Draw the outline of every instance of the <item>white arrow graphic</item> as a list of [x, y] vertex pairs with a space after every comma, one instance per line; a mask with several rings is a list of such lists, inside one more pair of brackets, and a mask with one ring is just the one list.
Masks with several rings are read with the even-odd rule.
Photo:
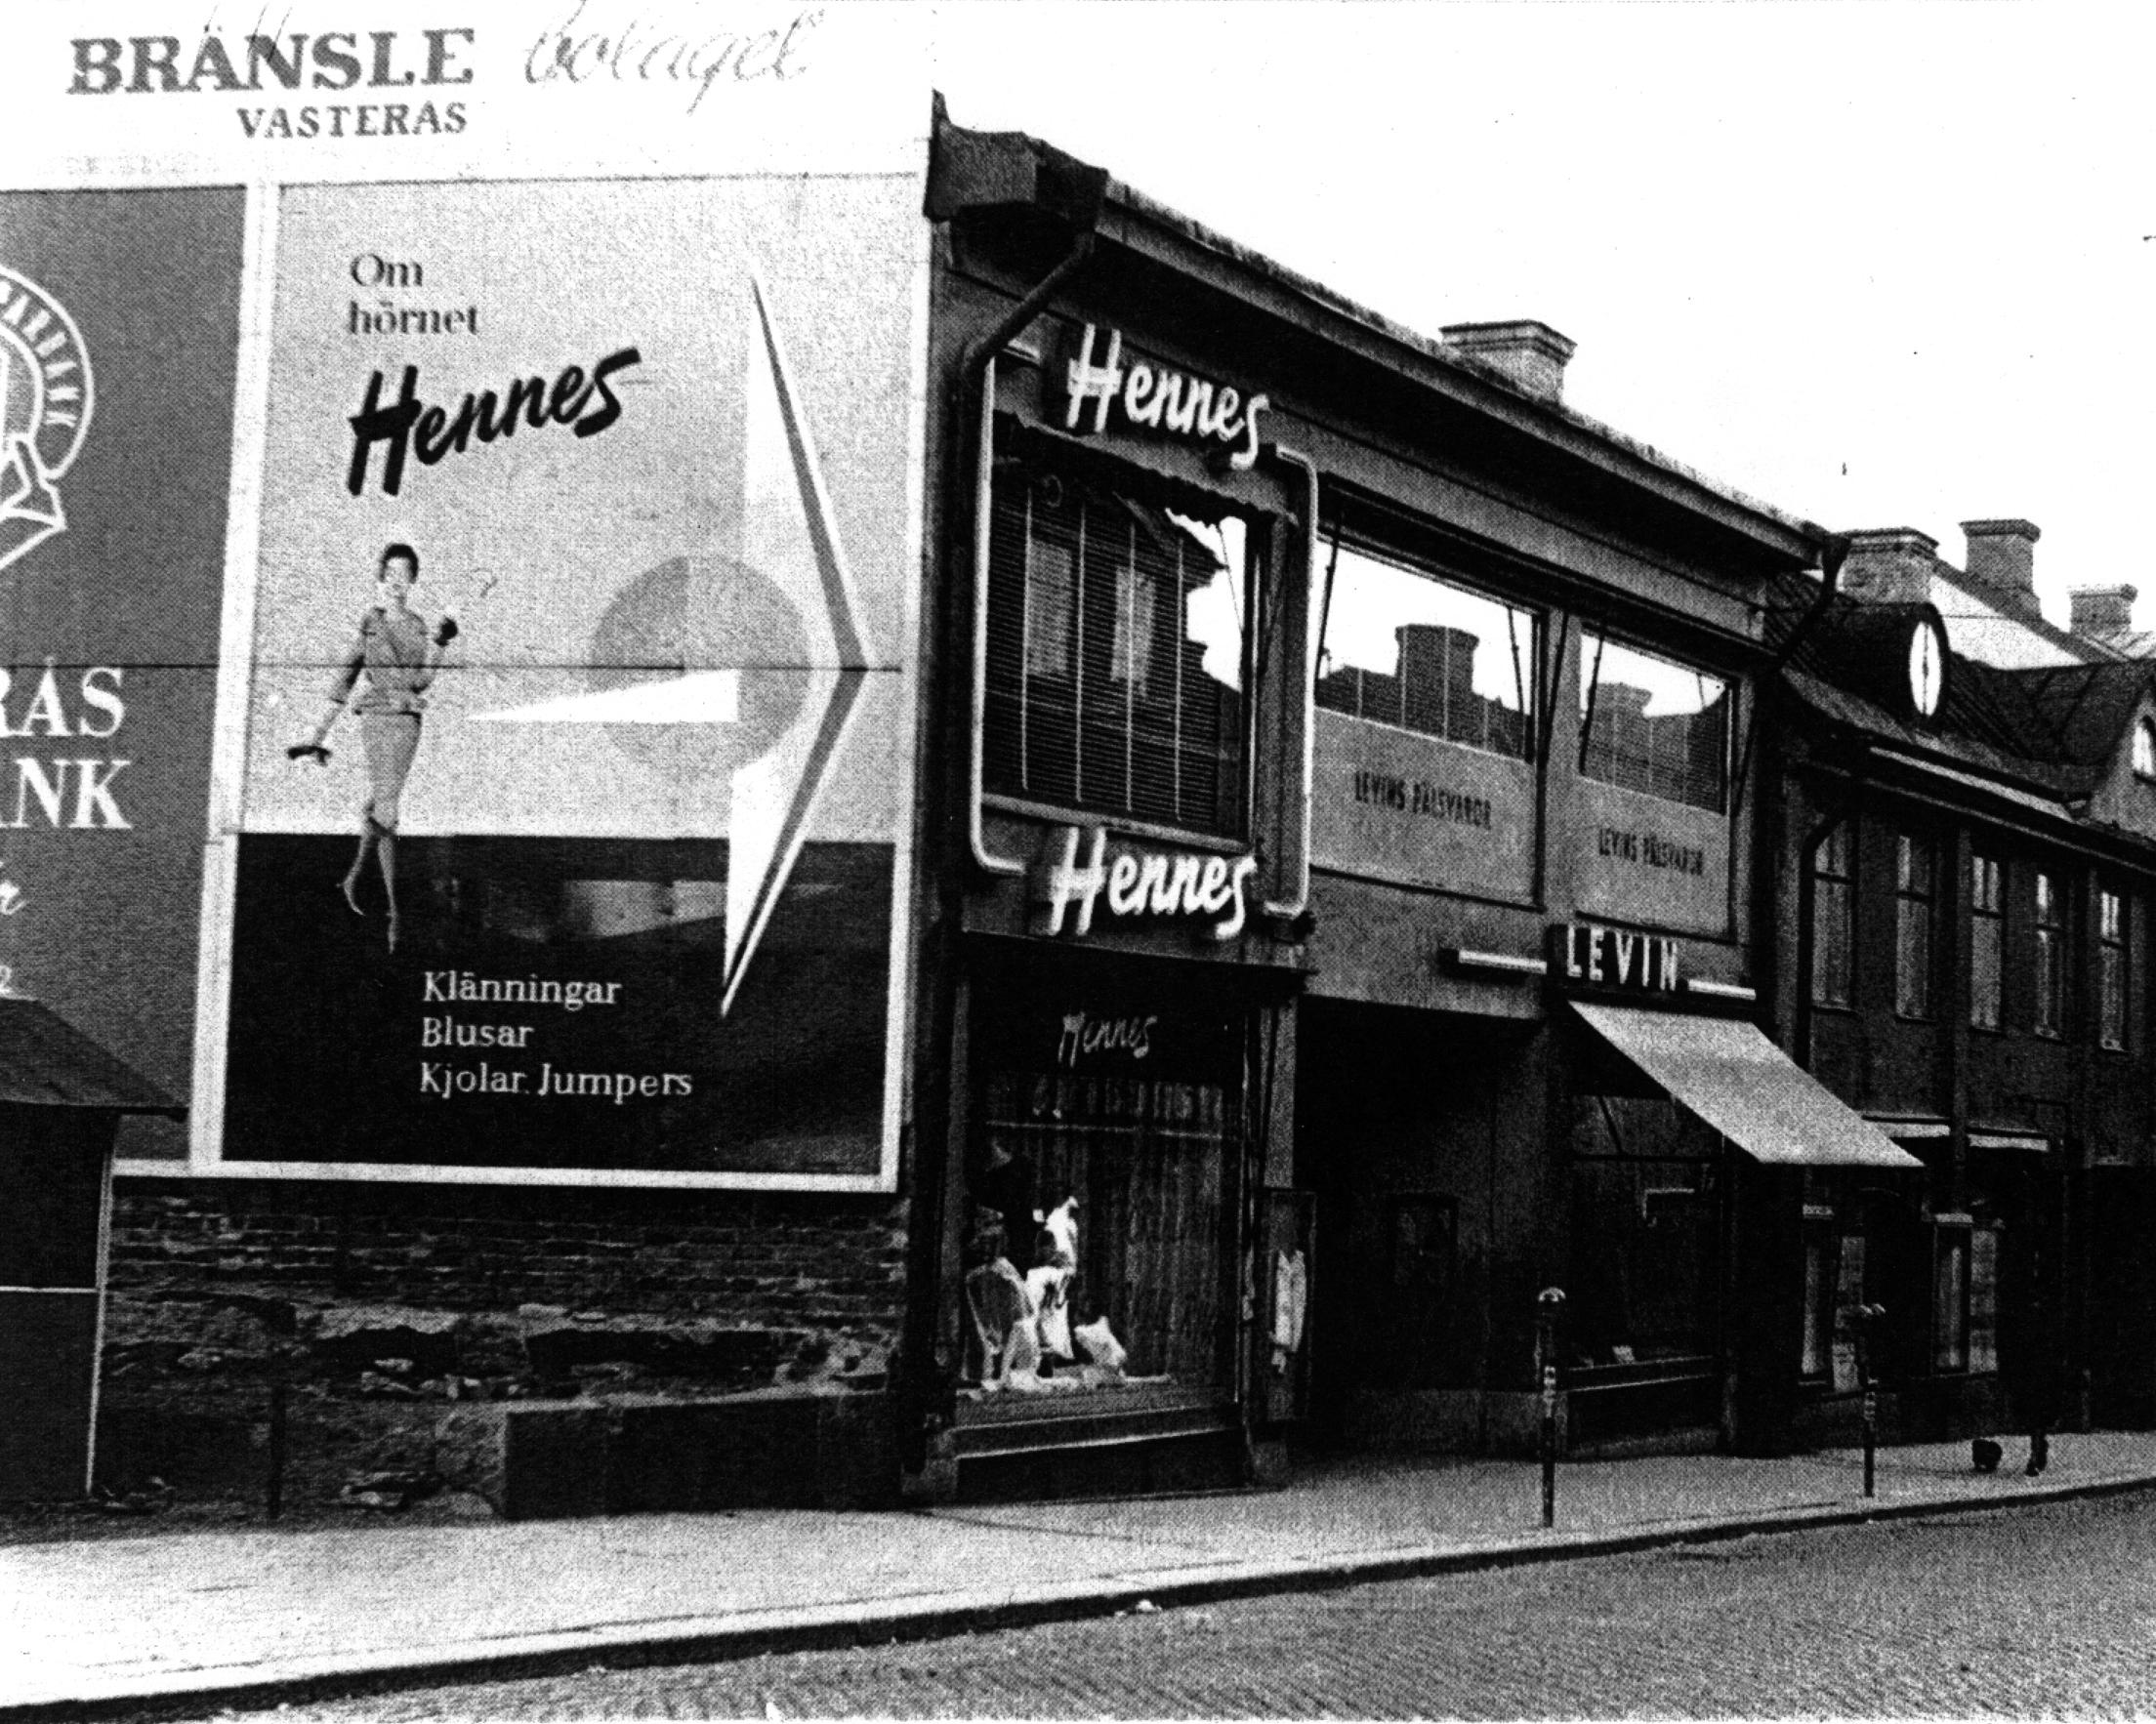
[[745, 434], [743, 560], [769, 576], [793, 601], [809, 634], [806, 696], [793, 721], [767, 752], [733, 774], [726, 907], [726, 982], [722, 1010], [729, 1010], [804, 842], [810, 817], [829, 779], [839, 744], [865, 683], [866, 658], [852, 577], [838, 535], [815, 446], [763, 286], [751, 277], [759, 340], [751, 339]]
[[[748, 353], [742, 482], [742, 564], [779, 591], [802, 626], [806, 648], [799, 663], [697, 671], [473, 715], [474, 721], [516, 724], [669, 726], [733, 724], [742, 720], [743, 677], [786, 678], [801, 684], [802, 700], [768, 745], [730, 775], [723, 1011], [729, 1011], [804, 843], [811, 816], [831, 775], [841, 739], [862, 693], [868, 667], [853, 582], [821, 474], [820, 461], [779, 332], [760, 282], [750, 279], [755, 320]], [[735, 600], [732, 592], [693, 557], [684, 628], [695, 628], [699, 606], [721, 611]]]
[[594, 693], [559, 697], [523, 706], [472, 715], [475, 722], [528, 723], [688, 725], [733, 723], [739, 719], [740, 672], [732, 668], [695, 673]]

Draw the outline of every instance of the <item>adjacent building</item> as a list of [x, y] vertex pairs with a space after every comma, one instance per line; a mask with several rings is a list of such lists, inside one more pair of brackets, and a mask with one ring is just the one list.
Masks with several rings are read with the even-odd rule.
[[[1780, 914], [1763, 1006], [1794, 1055], [1924, 1164], [1909, 1173], [1805, 1172], [1763, 1251], [1787, 1265], [1771, 1322], [1781, 1360], [1768, 1378], [1777, 1425], [1799, 1442], [1853, 1430], [1858, 1361], [1852, 1310], [1879, 1306], [1873, 1349], [1890, 1431], [1911, 1438], [1981, 1434], [2034, 1423], [2144, 1422], [2150, 1414], [2151, 1357], [2141, 1320], [2151, 1294], [2140, 1239], [2150, 1196], [2146, 921], [2156, 870], [2156, 744], [2148, 667], [2088, 644], [2050, 663], [2001, 666], [1959, 651], [1960, 627], [1932, 602], [1845, 588], [1840, 594], [1790, 586], [1776, 632], [1788, 641], [1766, 759], [1777, 793], [1766, 814]], [[2026, 522], [1976, 523], [1970, 545], [1995, 528], [2024, 548], [2036, 535]], [[1996, 646], [1997, 619], [1977, 618], [1977, 637]]]

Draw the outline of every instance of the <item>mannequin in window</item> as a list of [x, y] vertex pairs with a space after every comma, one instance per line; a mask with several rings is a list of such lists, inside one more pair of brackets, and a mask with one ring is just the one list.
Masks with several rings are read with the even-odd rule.
[[1025, 1278], [1037, 1318], [1042, 1353], [1060, 1362], [1075, 1361], [1068, 1311], [1077, 1263], [1078, 1199], [1073, 1194], [1042, 1217], [1035, 1251], [1036, 1262]]

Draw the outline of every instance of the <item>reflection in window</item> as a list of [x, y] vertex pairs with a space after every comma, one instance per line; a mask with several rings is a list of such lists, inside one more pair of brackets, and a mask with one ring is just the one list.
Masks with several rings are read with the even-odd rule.
[[1895, 1007], [1899, 1015], [1915, 1018], [1928, 1017], [1931, 1011], [1933, 965], [1933, 901], [1935, 894], [1935, 866], [1932, 848], [1927, 840], [1903, 833], [1896, 841], [1896, 975]]
[[1573, 1100], [1570, 1171], [1572, 1238], [1562, 1334], [1575, 1366], [1621, 1367], [1710, 1359], [1719, 1349], [1723, 1229], [1715, 1174], [1721, 1140], [1696, 1119], [1667, 1100], [1581, 1094]]
[[1244, 622], [1250, 601], [1245, 521], [1231, 514], [1206, 521], [1081, 475], [999, 458], [994, 480], [989, 585], [985, 786], [991, 792], [1209, 832], [1237, 834], [1242, 823]]
[[2064, 984], [2066, 934], [2061, 897], [2054, 875], [2044, 871], [2036, 876], [2035, 978], [2034, 1029], [2039, 1035], [2061, 1036], [2064, 1030]]
[[1832, 1370], [1832, 1349], [1835, 1325], [1837, 1269], [1832, 1211], [1821, 1217], [1806, 1215], [1803, 1229], [1804, 1258], [1804, 1293], [1800, 1366], [1801, 1375], [1809, 1378], [1825, 1378]]
[[2123, 1050], [2128, 1044], [2128, 916], [2126, 900], [2121, 893], [2106, 890], [2099, 894], [2099, 1045], [2106, 1049]]
[[1966, 1225], [1939, 1225], [1934, 1231], [1932, 1358], [1933, 1369], [1942, 1372], [1961, 1372], [1969, 1368], [1969, 1299], [1970, 1232]]
[[1730, 729], [1730, 686], [1725, 680], [1588, 632], [1583, 635], [1582, 741], [1579, 769], [1587, 777], [1667, 800], [1717, 811], [1724, 808]]
[[1517, 758], [1529, 749], [1533, 713], [1534, 620], [1531, 614], [1335, 542], [1331, 554], [1331, 577], [1316, 700], [1320, 706], [1354, 717]]
[[2003, 870], [1998, 860], [1974, 854], [1971, 858], [1971, 943], [1970, 1020], [1973, 1027], [1997, 1030], [2002, 1023], [2004, 923]]
[[1849, 1005], [1852, 957], [1851, 833], [1848, 821], [1841, 821], [1822, 838], [1813, 852], [1812, 939], [1812, 999], [1817, 1005], [1844, 1006]]
[[2145, 779], [2156, 779], [2156, 723], [2143, 718], [2135, 724], [2132, 745], [2132, 766], [2136, 775]]

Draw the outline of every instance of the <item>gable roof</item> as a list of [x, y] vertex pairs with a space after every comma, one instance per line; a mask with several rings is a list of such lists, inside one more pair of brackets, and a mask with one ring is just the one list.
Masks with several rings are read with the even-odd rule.
[[1803, 624], [1821, 603], [1818, 583], [1801, 576], [1783, 579], [1771, 591], [1764, 634], [1769, 647], [1787, 654], [1783, 682], [1817, 717], [1911, 753], [1951, 760], [1990, 777], [2014, 781], [2059, 802], [2086, 797], [2097, 782], [2156, 676], [2156, 665], [2117, 662], [2005, 671], [1949, 650], [1944, 691], [1936, 715], [1922, 720], [1899, 710], [1900, 648], [1913, 622], [1938, 613], [1928, 603], [1869, 602], [1836, 592], [1807, 629]]
[[2156, 664], [2117, 662], [2016, 671], [1985, 670], [1989, 677], [2001, 685], [2001, 696], [2024, 698], [2039, 718], [2057, 757], [2078, 766], [2100, 767], [2110, 759], [2132, 722], [2156, 673]]

